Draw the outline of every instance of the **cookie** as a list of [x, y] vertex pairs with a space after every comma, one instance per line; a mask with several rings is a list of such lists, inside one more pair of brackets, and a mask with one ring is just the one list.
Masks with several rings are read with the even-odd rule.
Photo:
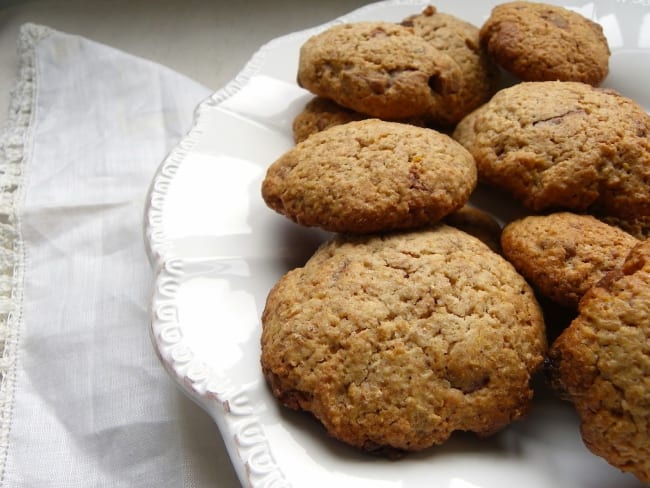
[[[321, 97], [314, 97], [306, 104], [304, 108], [294, 119], [292, 126], [292, 130], [295, 143], [301, 142], [314, 133], [319, 132], [333, 126], [355, 121], [372, 118], [367, 115], [348, 109], [339, 105], [334, 101]], [[397, 122], [405, 123], [422, 127], [427, 127], [430, 121], [425, 117], [412, 117], [407, 119], [397, 120]]]
[[572, 210], [578, 213], [591, 213], [629, 219], [650, 214], [650, 116], [634, 101], [615, 92], [576, 82], [524, 82], [500, 91], [487, 103], [464, 118], [452, 135], [474, 155], [479, 171], [479, 179], [512, 195], [533, 211]]
[[470, 205], [466, 205], [458, 210], [450, 214], [444, 218], [444, 223], [459, 229], [479, 239], [490, 247], [494, 252], [501, 253], [500, 238], [502, 230], [498, 221], [489, 213], [479, 208]]
[[575, 12], [559, 6], [530, 2], [516, 1], [501, 4], [494, 7], [489, 18], [485, 22], [480, 31], [480, 42], [497, 64], [524, 81], [575, 81], [587, 83], [595, 86], [600, 84], [607, 75], [610, 52], [602, 27], [597, 23]]
[[300, 48], [297, 82], [300, 86], [319, 96], [330, 99], [345, 107], [374, 117], [393, 120], [427, 115], [437, 98], [450, 95], [459, 89], [460, 69], [457, 63], [448, 55], [439, 51], [407, 27], [387, 22], [359, 22], [357, 23], [337, 24], [308, 39]]
[[638, 215], [634, 216], [630, 216], [626, 218], [620, 218], [609, 216], [597, 216], [603, 221], [609, 224], [617, 227], [632, 235], [638, 239], [644, 240], [650, 237], [650, 215]]
[[458, 90], [436, 98], [436, 102], [431, 108], [430, 118], [441, 124], [452, 126], [459, 122], [462, 117], [489, 100], [496, 90], [498, 79], [498, 70], [479, 43], [479, 28], [459, 18], [436, 10], [434, 6], [428, 6], [419, 14], [406, 18], [401, 24], [412, 28], [415, 33], [426, 40], [439, 51], [448, 55], [459, 65], [461, 74]]
[[339, 105], [333, 101], [322, 97], [315, 97], [310, 100], [299, 114], [293, 119], [292, 130], [295, 143], [301, 142], [312, 134], [322, 131], [330, 127], [343, 124], [348, 122], [361, 120], [369, 118], [367, 115], [348, 109]]
[[376, 119], [369, 119], [335, 126], [313, 135], [284, 154], [270, 166], [262, 184], [262, 197], [269, 207], [302, 225], [318, 227], [328, 231], [363, 233], [412, 228], [436, 222], [465, 204], [476, 184], [476, 168], [473, 158], [463, 147], [448, 136], [430, 129]]
[[488, 436], [528, 412], [532, 394], [530, 377], [540, 367], [546, 346], [542, 315], [529, 286], [508, 262], [477, 239], [457, 229], [442, 224], [426, 230], [367, 236], [338, 235], [323, 245], [302, 268], [291, 270], [271, 289], [262, 316], [261, 363], [272, 392], [283, 405], [312, 412], [335, 438], [365, 450], [414, 451], [445, 442], [456, 429]]
[[650, 360], [648, 345], [650, 341], [650, 241], [644, 241], [635, 247], [621, 267], [610, 273], [587, 292], [580, 303], [578, 316], [553, 344], [549, 356], [548, 371], [553, 387], [565, 398], [573, 402], [581, 421], [581, 431], [584, 442], [589, 449], [623, 471], [632, 473], [645, 483], [650, 483]]
[[509, 223], [504, 229], [501, 236], [502, 249], [505, 256], [525, 278], [544, 295], [561, 305], [576, 309], [582, 296], [607, 273], [621, 265], [631, 250], [639, 242], [636, 238], [620, 229], [609, 225], [591, 216], [564, 212], [543, 216], [531, 216]]

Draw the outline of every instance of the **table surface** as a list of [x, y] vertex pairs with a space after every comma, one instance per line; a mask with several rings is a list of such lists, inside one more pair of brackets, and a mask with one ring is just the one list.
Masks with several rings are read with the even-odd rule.
[[[222, 87], [236, 75], [259, 47], [278, 36], [319, 25], [368, 3], [368, 0], [326, 0], [315, 2], [288, 0], [263, 1], [253, 0], [228, 2], [219, 0], [0, 0], [0, 129], [6, 121], [11, 89], [17, 76], [18, 62], [16, 42], [20, 26], [27, 22], [44, 25], [70, 34], [77, 34], [161, 64], [186, 75], [214, 91]], [[239, 485], [222, 444], [217, 441], [214, 455], [220, 479], [219, 488], [233, 488]], [[208, 415], [196, 406], [196, 415]]]
[[326, 0], [315, 2], [292, 0], [258, 0], [236, 1], [212, 0], [76, 0], [0, 0], [0, 127], [6, 119], [9, 95], [17, 70], [18, 62], [15, 46], [20, 25], [27, 22], [41, 24], [71, 34], [77, 34], [167, 66], [190, 77], [215, 91], [232, 79], [256, 50], [271, 39], [287, 33], [315, 26], [344, 14], [371, 1], [365, 0]]

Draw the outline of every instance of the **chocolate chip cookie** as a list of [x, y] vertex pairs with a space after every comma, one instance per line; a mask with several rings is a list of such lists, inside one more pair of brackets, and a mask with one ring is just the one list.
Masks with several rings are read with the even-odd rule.
[[[370, 116], [348, 109], [339, 105], [333, 101], [322, 97], [314, 97], [306, 104], [304, 108], [294, 119], [292, 126], [292, 130], [295, 142], [297, 143], [302, 141], [312, 134], [326, 129], [333, 126], [355, 121], [371, 118]], [[431, 122], [427, 117], [413, 117], [394, 121], [423, 127], [428, 127]]]
[[318, 227], [335, 232], [367, 233], [418, 227], [436, 222], [466, 203], [476, 184], [476, 165], [471, 155], [451, 137], [430, 129], [376, 119], [369, 119], [335, 126], [313, 135], [287, 152], [271, 165], [262, 184], [262, 196], [269, 207], [302, 225]]
[[369, 118], [367, 115], [346, 108], [339, 105], [333, 101], [322, 97], [314, 97], [306, 104], [304, 108], [294, 119], [292, 126], [293, 137], [296, 143], [303, 141], [312, 134], [322, 131], [330, 127], [353, 121], [363, 120]]
[[581, 419], [581, 433], [587, 447], [592, 451], [623, 471], [632, 473], [645, 483], [650, 483], [650, 337], [650, 241], [643, 241], [634, 248], [621, 267], [609, 273], [585, 294], [579, 306], [579, 315], [551, 346], [548, 370], [552, 384], [560, 394], [574, 404]]
[[575, 12], [563, 7], [541, 3], [516, 1], [497, 5], [481, 28], [480, 35], [481, 43], [493, 59], [502, 67], [524, 81], [578, 81], [598, 86], [607, 75], [610, 52], [602, 27], [597, 23]]
[[334, 25], [310, 38], [301, 46], [297, 78], [299, 85], [319, 96], [333, 100], [340, 105], [374, 117], [391, 120], [428, 115], [438, 99], [458, 92], [461, 75], [460, 66], [448, 55], [438, 50], [408, 27], [386, 22], [359, 22]]
[[575, 309], [583, 295], [608, 272], [621, 265], [631, 250], [639, 242], [636, 238], [620, 229], [602, 222], [594, 217], [565, 212], [542, 216], [531, 216], [509, 223], [502, 232], [501, 239], [503, 253], [522, 275], [543, 294], [561, 305]]
[[288, 272], [270, 291], [262, 317], [263, 327], [261, 340], [263, 372], [275, 396], [286, 406], [312, 412], [335, 438], [365, 450], [389, 449], [414, 451], [445, 442], [456, 429], [488, 436], [527, 413], [533, 393], [530, 386], [531, 375], [539, 368], [547, 346], [541, 312], [528, 284], [507, 261], [475, 237], [441, 223], [427, 230], [367, 236], [338, 235], [323, 245], [304, 266]]
[[514, 196], [535, 212], [563, 209], [629, 219], [650, 215], [650, 116], [634, 101], [612, 90], [601, 89], [579, 82], [524, 82], [500, 91], [487, 103], [464, 118], [455, 129], [453, 136], [475, 156], [479, 172], [479, 179]]
[[431, 5], [425, 8], [420, 14], [408, 17], [401, 24], [411, 27], [415, 33], [422, 37], [438, 50], [450, 56], [460, 66], [460, 80], [457, 90], [436, 98], [436, 103], [431, 108], [430, 118], [438, 123], [453, 126], [464, 116], [490, 99], [496, 90], [498, 79], [498, 70], [479, 43], [479, 28], [455, 16], [441, 12]]

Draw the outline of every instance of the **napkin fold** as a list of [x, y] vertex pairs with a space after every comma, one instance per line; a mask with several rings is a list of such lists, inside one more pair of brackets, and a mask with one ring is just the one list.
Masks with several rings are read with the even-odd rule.
[[191, 128], [194, 107], [211, 93], [207, 88], [167, 68], [81, 37], [59, 32], [29, 23], [21, 29], [19, 41], [20, 72], [12, 97], [8, 126], [0, 134], [0, 469], [3, 487], [193, 487], [238, 485], [215, 425], [210, 418], [175, 387], [156, 358], [148, 334], [148, 309], [153, 277], [142, 239], [142, 220], [147, 188], [156, 168], [176, 142]]

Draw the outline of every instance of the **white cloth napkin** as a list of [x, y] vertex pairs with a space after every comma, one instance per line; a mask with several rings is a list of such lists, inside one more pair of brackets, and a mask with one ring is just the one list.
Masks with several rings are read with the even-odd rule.
[[148, 323], [152, 276], [142, 238], [143, 207], [150, 178], [169, 150], [191, 126], [194, 107], [211, 92], [190, 79], [163, 67], [83, 38], [28, 24], [23, 27], [19, 41], [21, 70], [14, 94], [8, 126], [0, 134], [0, 339], [2, 385], [0, 391], [0, 470], [5, 487], [232, 487], [238, 484], [212, 419], [178, 390], [159, 364], [149, 340]]

